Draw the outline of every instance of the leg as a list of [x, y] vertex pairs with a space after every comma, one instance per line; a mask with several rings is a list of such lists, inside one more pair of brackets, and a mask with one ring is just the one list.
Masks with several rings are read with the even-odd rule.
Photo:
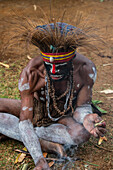
[[39, 137], [40, 138], [50, 141], [59, 143], [60, 144], [78, 145], [85, 142], [89, 140], [90, 136], [89, 132], [83, 127], [84, 126], [78, 123], [71, 117], [64, 117], [66, 118], [62, 118], [58, 123], [60, 124], [53, 124], [47, 127], [36, 127], [36, 132]]
[[60, 157], [65, 157], [66, 155], [64, 148], [61, 144], [56, 143], [41, 139], [39, 139], [41, 146], [42, 150], [45, 152], [50, 153], [54, 153], [58, 155]]
[[19, 141], [21, 141], [20, 135], [19, 132], [19, 120], [16, 116], [8, 114], [9, 113], [0, 113], [0, 133], [8, 137], [15, 139]]
[[67, 130], [74, 142], [79, 145], [80, 144], [81, 144], [89, 140], [90, 136], [91, 136], [89, 132], [85, 129], [83, 125], [78, 123], [71, 117], [64, 117], [66, 118], [62, 118], [60, 121], [59, 119], [59, 123], [63, 124], [63, 125], [67, 126]]
[[[19, 119], [13, 115], [11, 115], [7, 113], [0, 113], [0, 133], [4, 134], [4, 135], [19, 141], [21, 141], [19, 130]], [[64, 152], [62, 145], [61, 145], [57, 143], [50, 142], [42, 139], [40, 139], [40, 142], [42, 150], [48, 152], [52, 152], [56, 153], [61, 157], [63, 157], [65, 153]]]
[[10, 99], [0, 98], [0, 112], [8, 113], [17, 116], [15, 117], [19, 117], [21, 106], [21, 100]]
[[[15, 116], [19, 117], [20, 110], [21, 106], [21, 101], [19, 100], [10, 99], [0, 98], [0, 112], [3, 112], [15, 115]], [[0, 141], [7, 139], [7, 137], [3, 135], [0, 134]]]
[[[61, 144], [65, 144], [76, 145], [80, 144], [88, 140], [90, 136], [89, 132], [85, 130], [85, 128], [81, 125], [78, 123], [76, 123], [74, 119], [70, 117], [68, 117], [61, 119], [59, 122], [59, 124], [53, 124], [47, 127], [36, 127], [35, 130], [36, 133], [39, 138], [49, 141]], [[0, 133], [1, 133], [7, 136], [17, 140], [21, 141], [20, 134], [19, 135], [19, 130], [18, 126], [19, 120], [18, 118], [12, 115], [5, 113], [0, 113]], [[63, 124], [60, 124], [61, 123]]]

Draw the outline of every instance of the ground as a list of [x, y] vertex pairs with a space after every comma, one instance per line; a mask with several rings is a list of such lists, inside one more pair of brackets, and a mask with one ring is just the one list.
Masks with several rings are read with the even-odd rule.
[[[98, 33], [106, 43], [104, 46], [103, 54], [106, 56], [111, 56], [111, 58], [105, 57], [103, 58], [91, 52], [80, 49], [79, 48], [79, 52], [85, 55], [94, 62], [97, 68], [97, 79], [94, 86], [93, 91], [93, 100], [101, 100], [102, 104], [99, 106], [108, 112], [102, 116], [106, 122], [107, 126], [107, 132], [106, 136], [108, 140], [103, 142], [99, 147], [97, 143], [99, 140], [92, 137], [89, 142], [79, 147], [72, 157], [80, 157], [81, 161], [70, 162], [64, 169], [96, 170], [95, 169], [109, 170], [113, 169], [113, 163], [112, 159], [113, 155], [113, 102], [113, 93], [110, 94], [100, 93], [100, 91], [107, 89], [113, 90], [113, 16], [113, 1], [111, 0], [93, 0], [53, 0], [51, 10], [55, 18], [61, 16], [65, 8], [66, 12], [64, 19], [65, 22], [72, 24], [74, 24], [76, 13], [79, 11], [81, 11], [83, 18], [88, 16], [87, 20], [88, 24], [92, 25], [93, 24], [95, 28], [100, 28], [100, 32], [99, 30]], [[20, 51], [15, 47], [13, 53], [7, 51], [7, 55], [0, 55], [0, 62], [4, 63], [9, 65], [9, 68], [0, 65], [0, 78], [1, 76], [0, 85], [0, 97], [13, 98], [18, 99], [20, 98], [18, 90], [18, 81], [19, 75], [22, 69], [27, 63], [29, 60], [25, 54], [21, 51]], [[46, 14], [50, 15], [50, 0], [37, 0], [18, 0], [20, 1], [13, 0], [0, 0], [0, 9], [1, 23], [0, 30], [10, 27], [8, 22], [4, 24], [4, 20], [2, 17], [9, 18], [10, 22], [14, 18], [8, 17], [12, 15], [12, 9], [20, 14], [18, 15], [25, 14], [31, 18], [37, 12], [38, 20], [39, 18], [43, 19], [43, 15], [39, 8], [35, 9], [37, 4], [42, 8]], [[9, 170], [16, 169], [21, 169], [24, 163], [29, 163], [29, 169], [33, 169], [34, 164], [30, 156], [27, 156], [22, 163], [13, 164], [18, 154], [14, 149], [21, 149], [24, 147], [22, 143], [9, 139], [9, 140], [0, 143], [0, 169], [5, 169]], [[51, 169], [63, 169], [65, 163], [55, 164]], [[40, 52], [37, 50], [33, 51], [30, 56], [32, 58]], [[2, 49], [3, 42], [0, 42], [0, 48]], [[96, 42], [97, 48], [100, 44], [100, 42]], [[8, 35], [6, 33], [6, 40]], [[2, 32], [0, 36], [2, 37]]]

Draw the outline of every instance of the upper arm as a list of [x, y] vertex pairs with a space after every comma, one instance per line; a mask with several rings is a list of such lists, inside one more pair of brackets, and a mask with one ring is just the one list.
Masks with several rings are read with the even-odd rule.
[[81, 74], [81, 78], [83, 82], [83, 85], [78, 94], [77, 99], [77, 106], [80, 106], [84, 104], [90, 104], [92, 99], [92, 88], [96, 79], [96, 75], [97, 75], [95, 66], [92, 62], [90, 65], [85, 65], [82, 67]]
[[77, 97], [76, 107], [75, 111], [73, 115], [73, 117], [77, 122], [82, 123], [83, 123], [85, 116], [92, 113], [91, 101], [92, 99], [92, 88], [96, 79], [96, 69], [94, 64], [90, 61], [89, 61], [85, 63], [84, 64], [80, 69], [79, 74], [79, 78], [82, 83], [81, 82], [82, 86], [81, 84]]

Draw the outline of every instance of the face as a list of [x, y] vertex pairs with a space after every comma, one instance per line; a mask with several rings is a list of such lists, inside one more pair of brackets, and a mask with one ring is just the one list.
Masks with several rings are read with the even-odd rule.
[[44, 62], [47, 72], [49, 76], [52, 81], [59, 81], [65, 79], [69, 74], [70, 70], [72, 67], [72, 62], [70, 61], [68, 62], [60, 63], [56, 64], [58, 63], [52, 64], [53, 63]]

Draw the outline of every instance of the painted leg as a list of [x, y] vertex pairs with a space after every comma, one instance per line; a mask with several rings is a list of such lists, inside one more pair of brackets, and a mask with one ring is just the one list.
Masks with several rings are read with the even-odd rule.
[[[83, 128], [83, 126], [77, 123], [71, 118], [66, 118], [60, 123], [64, 123], [62, 124], [54, 124], [50, 126], [46, 127], [36, 127], [35, 130], [36, 133], [39, 138], [49, 141], [61, 144], [67, 144], [74, 145], [78, 144], [77, 145], [86, 141], [88, 136], [88, 132]], [[19, 126], [18, 128], [19, 123], [19, 119], [16, 117], [7, 113], [0, 113], [0, 133], [4, 134], [4, 135], [17, 140], [21, 141], [21, 139], [19, 131]], [[67, 125], [68, 127], [65, 126]]]
[[67, 127], [61, 124], [53, 124], [47, 127], [36, 127], [35, 130], [36, 133], [39, 138], [49, 141], [61, 144], [66, 144], [75, 145], [74, 141], [73, 140], [67, 130]]
[[21, 139], [19, 131], [19, 119], [15, 116], [11, 115], [7, 113], [0, 113], [0, 133], [8, 137], [12, 138], [16, 140], [21, 141]]
[[[16, 117], [7, 113], [0, 113], [0, 133], [5, 135], [1, 135], [2, 138], [6, 138], [6, 136], [11, 138], [22, 142], [20, 135], [19, 128], [19, 119]], [[57, 143], [50, 142], [42, 139], [40, 139], [40, 142], [42, 150], [46, 152], [53, 152], [57, 153], [60, 157], [64, 156], [65, 153], [64, 152], [62, 145], [61, 145]]]
[[67, 118], [62, 118], [59, 122], [59, 124], [53, 124], [47, 127], [37, 127], [35, 128], [36, 132], [39, 137], [40, 138], [50, 141], [60, 143], [58, 144], [74, 145], [78, 145], [85, 142], [89, 140], [90, 136], [89, 132], [83, 127], [84, 126], [78, 123], [71, 117], [65, 117]]
[[[87, 132], [83, 126], [77, 123], [71, 117], [69, 118], [65, 118], [58, 122], [63, 124], [54, 124], [50, 126], [46, 127], [37, 127], [36, 126], [35, 131], [37, 135], [40, 139], [44, 139], [44, 140], [56, 143], [61, 144], [77, 145], [82, 143], [88, 140], [90, 136], [88, 132]], [[19, 119], [16, 117], [12, 115], [5, 113], [0, 113], [0, 133], [1, 133], [11, 138], [21, 141], [21, 139], [19, 131]], [[52, 149], [51, 148], [51, 143], [50, 145], [48, 145], [48, 150]], [[42, 142], [42, 146], [46, 145], [46, 143]], [[54, 149], [52, 150], [56, 150], [56, 146], [53, 147], [53, 144], [52, 146]], [[46, 146], [44, 149], [47, 147], [47, 146]]]

